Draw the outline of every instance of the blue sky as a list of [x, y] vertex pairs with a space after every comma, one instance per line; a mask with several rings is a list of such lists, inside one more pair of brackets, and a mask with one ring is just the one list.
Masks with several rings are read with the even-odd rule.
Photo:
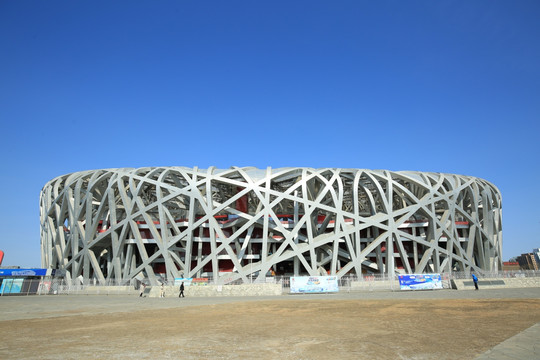
[[538, 189], [540, 144], [540, 2], [534, 1], [173, 1], [0, 1], [0, 109], [2, 165], [0, 173], [0, 248], [5, 254], [3, 265], [40, 266], [39, 193], [47, 181], [59, 175], [89, 169], [150, 166], [227, 167], [234, 166], [278, 167], [287, 166], [333, 167], [444, 172], [475, 176], [493, 182], [503, 195], [503, 259], [540, 247], [540, 198]]

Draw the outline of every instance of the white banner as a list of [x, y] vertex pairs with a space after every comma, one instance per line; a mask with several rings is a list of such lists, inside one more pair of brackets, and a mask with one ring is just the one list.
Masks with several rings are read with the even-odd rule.
[[337, 279], [337, 276], [304, 276], [300, 277], [290, 277], [290, 293], [316, 293], [335, 292], [339, 291]]
[[175, 278], [174, 283], [175, 286], [180, 286], [181, 283], [184, 282], [184, 286], [186, 287], [191, 285], [193, 280], [193, 278]]

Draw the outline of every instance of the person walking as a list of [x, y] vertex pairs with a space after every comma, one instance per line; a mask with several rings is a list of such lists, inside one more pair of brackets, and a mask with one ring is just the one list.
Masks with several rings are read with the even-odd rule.
[[184, 282], [182, 282], [179, 288], [180, 292], [179, 294], [179, 298], [181, 297], [185, 297], [184, 294]]
[[165, 294], [164, 283], [161, 284], [160, 293], [160, 298], [164, 298], [165, 296]]
[[474, 273], [471, 273], [471, 276], [473, 280], [475, 288], [475, 290], [479, 290], [478, 283], [478, 279]]
[[140, 297], [143, 297], [146, 286], [146, 284], [142, 283], [141, 282], [140, 289]]

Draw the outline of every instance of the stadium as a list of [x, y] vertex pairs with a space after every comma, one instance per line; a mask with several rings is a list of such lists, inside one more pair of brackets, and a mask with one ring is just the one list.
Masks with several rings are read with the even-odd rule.
[[275, 168], [233, 167], [229, 169], [173, 167], [147, 167], [83, 171], [57, 177], [46, 184], [40, 194], [41, 248], [43, 268], [64, 269], [69, 281], [130, 283], [137, 279], [147, 279], [152, 283], [179, 278], [208, 278], [218, 284], [264, 281], [266, 276], [334, 275], [340, 278], [347, 275], [364, 276], [383, 274], [441, 273], [459, 271], [497, 271], [502, 269], [502, 228], [501, 195], [494, 185], [482, 179], [468, 176], [427, 172], [324, 168]]

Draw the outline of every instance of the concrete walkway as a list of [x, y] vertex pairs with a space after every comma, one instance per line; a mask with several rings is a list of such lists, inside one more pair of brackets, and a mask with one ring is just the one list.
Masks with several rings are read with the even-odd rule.
[[540, 298], [540, 288], [524, 288], [522, 289], [497, 289], [476, 291], [472, 290], [459, 291], [455, 290], [417, 291], [367, 291], [345, 292], [322, 294], [287, 294], [279, 296], [248, 296], [244, 297], [232, 296], [202, 297], [187, 297], [180, 299], [176, 296], [161, 298], [141, 298], [136, 295], [71, 295], [19, 296], [0, 296], [0, 321], [11, 320], [92, 314], [162, 309], [252, 301], [295, 300], [379, 300], [450, 299], [510, 299], [523, 298], [536, 299]]
[[507, 360], [540, 359], [540, 323], [538, 323], [501, 343], [478, 357], [474, 360]]

